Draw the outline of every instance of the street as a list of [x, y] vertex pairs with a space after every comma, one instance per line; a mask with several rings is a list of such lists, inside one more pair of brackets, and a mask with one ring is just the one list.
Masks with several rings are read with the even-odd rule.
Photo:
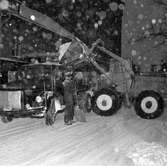
[[[157, 149], [163, 149], [162, 156], [167, 155], [167, 117], [165, 112], [159, 119], [151, 120], [145, 120], [138, 117], [132, 109], [123, 108], [116, 114], [109, 117], [102, 117], [97, 115], [92, 112], [86, 114], [87, 122], [76, 122], [70, 126], [65, 126], [63, 120], [63, 114], [58, 114], [55, 124], [52, 126], [46, 126], [44, 120], [45, 119], [31, 119], [27, 118], [21, 119], [15, 119], [9, 123], [4, 123], [0, 122], [0, 162], [2, 166], [95, 166], [138, 166], [135, 162], [139, 162], [140, 159], [135, 159], [136, 155], [133, 158], [134, 147], [140, 145], [146, 145], [150, 146], [155, 145], [161, 148]], [[160, 164], [164, 165], [165, 161], [167, 166], [167, 161], [163, 160]], [[153, 150], [151, 153], [158, 153], [158, 151], [155, 152], [151, 147], [150, 150]], [[159, 159], [154, 163], [157, 164], [161, 160]]]

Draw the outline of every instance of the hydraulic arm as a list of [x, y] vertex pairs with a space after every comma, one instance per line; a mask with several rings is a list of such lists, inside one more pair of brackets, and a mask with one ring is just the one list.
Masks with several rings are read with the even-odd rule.
[[19, 18], [24, 20], [38, 25], [39, 26], [52, 32], [59, 35], [72, 40], [75, 39], [75, 36], [71, 33], [65, 29], [60, 25], [52, 19], [49, 17], [35, 10], [33, 10], [29, 8], [24, 4], [23, 3], [13, 2], [15, 3], [10, 3], [10, 5], [8, 9], [7, 9], [9, 13]]

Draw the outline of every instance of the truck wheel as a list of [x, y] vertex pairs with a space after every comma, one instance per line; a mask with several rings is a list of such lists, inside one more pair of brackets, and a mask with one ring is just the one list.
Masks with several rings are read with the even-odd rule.
[[2, 122], [5, 123], [11, 122], [13, 119], [11, 116], [2, 116], [1, 119]]
[[136, 99], [135, 104], [135, 110], [137, 114], [138, 115], [142, 118], [147, 119], [154, 119], [160, 116], [163, 112], [164, 105], [163, 100], [159, 93], [155, 92], [156, 91], [147, 90], [142, 92], [141, 92]]
[[115, 114], [118, 109], [119, 100], [119, 96], [117, 92], [109, 89], [102, 89], [100, 90], [94, 93], [96, 94], [92, 97], [92, 108], [95, 113], [102, 116], [109, 116]]

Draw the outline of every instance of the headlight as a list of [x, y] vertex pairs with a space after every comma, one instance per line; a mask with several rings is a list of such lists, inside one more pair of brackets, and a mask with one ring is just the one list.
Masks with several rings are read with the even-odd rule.
[[37, 104], [38, 103], [44, 102], [43, 101], [42, 97], [38, 96], [37, 96], [35, 100], [36, 100]]
[[30, 104], [27, 104], [25, 105], [26, 109], [31, 109], [31, 108]]

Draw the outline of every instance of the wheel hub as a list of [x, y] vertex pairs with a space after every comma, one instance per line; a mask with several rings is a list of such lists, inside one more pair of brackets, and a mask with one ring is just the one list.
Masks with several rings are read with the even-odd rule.
[[99, 96], [96, 101], [96, 104], [99, 109], [103, 111], [107, 111], [112, 108], [113, 104], [113, 100], [112, 97], [107, 94], [103, 94]]
[[141, 107], [144, 112], [149, 114], [153, 113], [157, 110], [158, 106], [158, 102], [157, 101], [154, 97], [149, 96], [144, 98], [143, 99], [141, 103]]
[[149, 101], [146, 103], [146, 106], [149, 110], [152, 106], [152, 103], [153, 102]]
[[102, 106], [107, 106], [107, 101], [105, 100], [102, 101]]

